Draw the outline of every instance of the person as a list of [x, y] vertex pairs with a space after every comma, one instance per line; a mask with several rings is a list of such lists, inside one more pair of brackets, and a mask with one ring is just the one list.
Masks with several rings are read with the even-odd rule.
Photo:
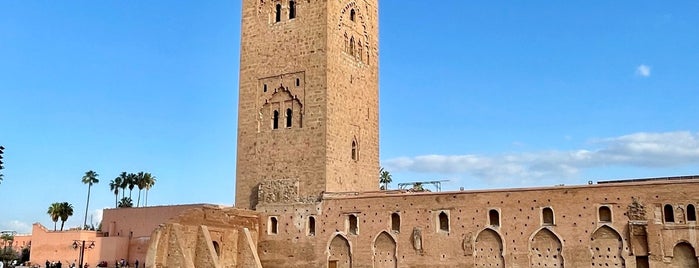
[[62, 268], [62, 264], [60, 260], [56, 263], [56, 266], [54, 267], [58, 268]]
[[139, 268], [139, 262], [137, 258], [134, 263], [135, 267], [135, 268]]
[[49, 268], [51, 263], [50, 264], [49, 260], [46, 260], [45, 264], [45, 268]]
[[4, 261], [1, 261], [0, 259], [0, 268], [4, 268]]

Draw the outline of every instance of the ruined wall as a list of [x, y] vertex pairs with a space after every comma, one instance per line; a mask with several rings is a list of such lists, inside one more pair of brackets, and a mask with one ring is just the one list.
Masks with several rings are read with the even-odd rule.
[[[326, 194], [321, 202], [313, 204], [270, 205], [258, 207], [258, 212], [262, 213], [259, 252], [263, 267], [347, 267], [351, 262], [351, 267], [592, 267], [647, 267], [687, 267], [696, 261], [697, 237], [696, 212], [687, 212], [687, 206], [695, 207], [699, 201], [699, 179], [675, 181], [661, 181], [524, 189], [430, 193], [379, 192], [350, 194]], [[666, 219], [663, 209], [666, 205], [671, 205], [674, 218], [671, 222]], [[394, 240], [396, 249], [391, 248]]]
[[157, 228], [151, 237], [145, 264], [145, 267], [172, 267], [193, 268], [200, 267], [205, 268], [228, 267], [259, 267], [259, 258], [256, 250], [259, 222], [257, 214], [251, 211], [213, 206], [206, 206], [199, 208], [191, 209]]

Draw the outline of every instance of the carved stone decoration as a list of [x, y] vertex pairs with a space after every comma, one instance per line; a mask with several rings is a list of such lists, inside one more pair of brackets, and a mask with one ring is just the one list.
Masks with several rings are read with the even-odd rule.
[[421, 228], [417, 227], [416, 226], [413, 230], [411, 238], [413, 246], [413, 247], [417, 252], [421, 253], [423, 252], [422, 233]]
[[463, 248], [465, 257], [466, 256], [471, 256], [473, 253], [473, 237], [472, 233], [467, 233], [469, 234], [466, 234], [463, 240], [462, 248]]
[[632, 203], [628, 206], [628, 210], [627, 215], [630, 220], [646, 220], [646, 214], [645, 207], [640, 201], [638, 197], [632, 197]]
[[685, 211], [683, 207], [681, 206], [677, 206], [675, 209], [675, 223], [680, 224], [684, 224], [685, 222]]

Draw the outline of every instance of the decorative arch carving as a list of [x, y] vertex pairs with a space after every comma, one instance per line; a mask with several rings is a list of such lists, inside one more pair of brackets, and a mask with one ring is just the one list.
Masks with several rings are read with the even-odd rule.
[[[343, 38], [349, 34], [350, 39], [355, 41], [355, 43], [349, 42], [349, 47], [345, 44], [345, 52], [350, 55], [363, 62], [368, 62], [369, 42], [369, 34], [367, 31], [366, 19], [364, 14], [364, 10], [354, 1], [348, 3], [341, 9], [338, 24], [338, 31], [340, 34], [344, 34]], [[354, 20], [349, 19], [354, 14]], [[367, 56], [363, 55], [366, 50]]]
[[486, 228], [478, 234], [475, 242], [474, 259], [474, 267], [505, 267], [503, 254], [504, 248], [502, 239], [499, 233], [492, 229]]
[[348, 268], [352, 267], [352, 254], [351, 245], [348, 239], [340, 233], [336, 233], [330, 241], [328, 245], [328, 264], [334, 264], [333, 268], [334, 267], [341, 268]]
[[623, 257], [623, 247], [624, 249], [623, 241], [619, 233], [608, 225], [603, 225], [594, 232], [591, 237], [590, 250], [592, 254], [591, 263], [593, 267], [617, 267], [621, 268], [625, 267], [625, 261]]
[[561, 241], [557, 235], [547, 228], [542, 228], [533, 235], [530, 241], [530, 268], [537, 268], [564, 267], [564, 259], [562, 253], [562, 245]]
[[[289, 125], [292, 127], [302, 127], [303, 119], [303, 105], [300, 100], [296, 95], [292, 95], [291, 91], [281, 84], [279, 87], [275, 89], [269, 97], [265, 98], [260, 110], [259, 125], [264, 126], [265, 120], [270, 120], [272, 127], [269, 129], [275, 129], [275, 122], [279, 129]], [[292, 115], [291, 119], [285, 118]], [[290, 120], [290, 124], [286, 124], [288, 120]], [[263, 126], [262, 129], [266, 129]]]
[[373, 245], [373, 268], [397, 268], [397, 247], [396, 240], [387, 231], [383, 231], [378, 234], [374, 240]]

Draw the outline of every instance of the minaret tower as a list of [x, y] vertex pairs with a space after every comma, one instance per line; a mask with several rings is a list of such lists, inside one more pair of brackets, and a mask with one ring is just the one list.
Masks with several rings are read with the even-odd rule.
[[243, 0], [238, 121], [236, 192], [236, 207], [254, 209], [257, 203], [257, 187], [261, 182], [287, 179], [298, 180], [298, 194], [303, 197], [316, 197], [325, 192], [369, 191], [378, 189], [378, 171], [379, 167], [378, 138], [378, 0], [303, 0], [299, 1], [257, 0]]

